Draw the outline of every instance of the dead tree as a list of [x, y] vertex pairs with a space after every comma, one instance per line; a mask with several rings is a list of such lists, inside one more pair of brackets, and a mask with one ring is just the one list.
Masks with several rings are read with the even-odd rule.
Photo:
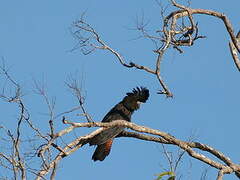
[[[191, 141], [183, 141], [163, 131], [120, 120], [109, 123], [105, 123], [95, 122], [87, 112], [84, 105], [84, 96], [80, 86], [74, 78], [70, 78], [66, 84], [76, 98], [79, 105], [59, 114], [54, 114], [55, 101], [50, 99], [44, 85], [34, 80], [34, 84], [36, 93], [43, 97], [49, 111], [49, 117], [48, 132], [44, 133], [42, 129], [35, 126], [30, 119], [30, 113], [24, 102], [21, 86], [10, 76], [6, 67], [2, 64], [1, 69], [1, 73], [14, 90], [13, 94], [6, 93], [4, 86], [0, 95], [1, 100], [10, 103], [15, 103], [18, 108], [18, 117], [16, 129], [10, 130], [3, 126], [1, 126], [5, 133], [6, 138], [0, 137], [10, 144], [10, 150], [0, 150], [0, 166], [12, 172], [13, 179], [26, 179], [28, 173], [32, 174], [38, 179], [46, 179], [46, 175], [50, 173], [50, 178], [53, 180], [57, 172], [57, 167], [61, 160], [75, 152], [88, 143], [90, 139], [107, 128], [118, 126], [133, 130], [123, 132], [117, 137], [127, 137], [164, 144], [177, 146], [193, 158], [211, 166], [219, 171], [218, 175], [215, 179], [221, 180], [225, 174], [229, 174], [234, 173], [240, 180], [240, 165], [234, 162], [223, 153], [210, 146], [203, 143]], [[182, 47], [186, 46], [193, 46], [197, 40], [204, 38], [205, 36], [199, 34], [200, 25], [197, 24], [194, 15], [208, 15], [222, 20], [230, 38], [229, 46], [236, 67], [240, 70], [240, 64], [238, 56], [240, 52], [240, 44], [239, 46], [240, 33], [235, 34], [232, 25], [226, 15], [218, 12], [202, 9], [195, 9], [181, 5], [172, 0], [170, 4], [178, 9], [163, 17], [163, 27], [155, 31], [155, 34], [149, 34], [145, 29], [143, 24], [138, 24], [137, 30], [141, 32], [143, 37], [151, 40], [157, 45], [153, 52], [156, 54], [155, 68], [153, 69], [143, 65], [140, 65], [134, 62], [128, 62], [115, 50], [105, 43], [96, 30], [82, 17], [73, 24], [73, 34], [78, 42], [75, 49], [80, 48], [83, 53], [87, 55], [98, 49], [102, 50], [106, 50], [112, 53], [123, 67], [130, 68], [135, 68], [155, 76], [160, 84], [161, 88], [157, 93], [166, 95], [166, 97], [172, 97], [173, 95], [163, 79], [161, 72], [161, 65], [164, 59], [164, 54], [169, 48], [173, 48], [180, 53], [183, 53]], [[30, 152], [24, 152], [22, 148], [24, 134], [21, 130], [23, 125], [30, 129], [38, 141], [38, 146], [34, 146]], [[86, 127], [100, 127], [100, 128], [85, 135], [63, 143], [57, 143], [57, 140], [72, 133], [74, 129]], [[86, 122], [80, 123], [65, 117], [68, 114], [77, 110], [80, 110]], [[69, 126], [59, 131], [55, 131], [54, 119], [61, 118], [64, 125]], [[39, 166], [34, 168], [28, 165], [28, 157], [36, 158], [38, 162]], [[219, 161], [214, 160], [210, 157], [205, 156], [202, 152], [207, 152]], [[188, 21], [183, 24], [178, 21], [184, 17]], [[33, 139], [28, 139], [30, 145]]]
[[[77, 42], [75, 49], [80, 48], [83, 54], [87, 55], [93, 52], [98, 49], [102, 50], [106, 50], [110, 52], [114, 55], [121, 65], [127, 68], [135, 68], [146, 72], [155, 75], [162, 89], [157, 93], [164, 94], [168, 97], [172, 97], [173, 95], [163, 79], [161, 73], [161, 65], [164, 59], [164, 55], [168, 49], [172, 48], [176, 49], [179, 53], [183, 53], [182, 47], [187, 46], [193, 46], [196, 41], [200, 39], [205, 38], [205, 36], [199, 35], [199, 26], [197, 22], [194, 17], [194, 15], [205, 15], [212, 16], [221, 20], [228, 33], [230, 37], [229, 46], [235, 65], [240, 72], [240, 62], [238, 56], [240, 52], [240, 44], [239, 46], [240, 32], [236, 35], [230, 21], [227, 16], [221, 13], [214, 11], [202, 9], [195, 9], [178, 4], [175, 0], [171, 0], [171, 5], [179, 9], [172, 12], [166, 16], [163, 15], [163, 9], [162, 12], [163, 26], [160, 30], [157, 29], [155, 34], [150, 34], [145, 30], [145, 26], [144, 22], [138, 23], [136, 29], [142, 33], [142, 37], [146, 38], [152, 41], [157, 47], [152, 51], [156, 54], [155, 67], [154, 69], [143, 65], [140, 65], [134, 62], [127, 62], [121, 54], [115, 50], [105, 43], [105, 42], [95, 29], [88, 23], [84, 20], [84, 15], [77, 21], [73, 25], [73, 30], [72, 35], [76, 38]], [[183, 23], [183, 18], [187, 18], [187, 22]]]

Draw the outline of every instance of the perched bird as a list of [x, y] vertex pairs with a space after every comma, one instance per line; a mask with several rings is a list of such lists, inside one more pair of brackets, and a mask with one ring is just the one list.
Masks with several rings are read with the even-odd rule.
[[[121, 102], [120, 102], [111, 109], [105, 116], [102, 121], [103, 122], [111, 122], [115, 120], [120, 120], [131, 121], [131, 116], [135, 110], [139, 109], [141, 103], [145, 103], [147, 100], [149, 96], [149, 91], [147, 88], [143, 87], [136, 87], [138, 88], [134, 88], [132, 92], [126, 93], [126, 95]], [[113, 141], [114, 138], [121, 133], [124, 129], [124, 127], [110, 127], [112, 128], [107, 128], [99, 134], [93, 137], [89, 142], [90, 145], [97, 145], [97, 147], [92, 157], [93, 161], [98, 161], [96, 160], [102, 161], [109, 155]]]

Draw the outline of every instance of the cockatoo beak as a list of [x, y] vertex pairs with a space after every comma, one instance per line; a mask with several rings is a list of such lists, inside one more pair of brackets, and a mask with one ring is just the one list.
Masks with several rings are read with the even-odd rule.
[[141, 101], [137, 101], [137, 103], [139, 106], [143, 103]]

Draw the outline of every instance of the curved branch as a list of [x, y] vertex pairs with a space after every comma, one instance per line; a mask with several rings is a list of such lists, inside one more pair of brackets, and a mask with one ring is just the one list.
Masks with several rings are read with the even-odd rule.
[[[231, 54], [235, 64], [239, 71], [240, 71], [240, 61], [238, 56], [238, 52], [235, 45], [230, 41], [229, 44]], [[240, 31], [239, 31], [236, 37], [238, 42], [240, 43]]]
[[[166, 94], [168, 98], [169, 97], [172, 97], [172, 93], [170, 92], [162, 79], [160, 75], [160, 65], [157, 61], [156, 66], [154, 70], [148, 67], [131, 62], [127, 63], [126, 62], [124, 58], [120, 54], [120, 53], [115, 50], [108, 45], [102, 40], [100, 36], [91, 25], [87, 23], [81, 18], [80, 20], [73, 24], [73, 28], [77, 28], [73, 33], [74, 37], [79, 41], [78, 43], [80, 47], [85, 55], [90, 53], [97, 49], [106, 50], [112, 53], [117, 59], [122, 66], [129, 68], [134, 68], [145, 71], [145, 72], [156, 75], [157, 78], [164, 91], [163, 90], [161, 94]], [[81, 35], [81, 31], [89, 33], [89, 37], [85, 37]], [[162, 56], [164, 52], [169, 46], [170, 40], [165, 46], [161, 56]], [[86, 51], [86, 47], [90, 47], [87, 49]]]
[[[124, 132], [119, 136], [124, 136], [124, 135], [133, 137], [141, 139], [153, 141], [163, 143], [175, 145], [186, 151], [188, 154], [194, 158], [199, 160], [215, 168], [220, 170], [224, 169], [225, 174], [226, 173], [230, 173], [234, 172], [238, 174], [240, 173], [240, 166], [236, 164], [235, 164], [227, 157], [222, 153], [209, 146], [196, 142], [188, 142], [180, 140], [167, 133], [154, 129], [153, 129], [143, 126], [136, 125], [136, 124], [121, 120], [113, 121], [115, 122], [105, 123], [96, 122], [94, 123], [76, 123], [65, 120], [64, 123], [70, 125], [74, 127], [98, 127], [111, 128], [109, 127], [119, 126], [132, 129], [133, 130], [138, 132], [145, 133], [152, 135], [156, 135], [161, 137], [161, 139], [157, 139], [156, 137], [152, 137], [145, 135], [141, 135], [133, 133], [128, 133]], [[222, 164], [211, 159], [193, 150], [193, 148], [196, 148], [210, 153], [216, 157], [224, 162], [226, 164]], [[103, 129], [100, 128], [102, 132]]]
[[229, 35], [231, 39], [230, 44], [230, 49], [235, 63], [239, 71], [240, 71], [240, 62], [238, 58], [236, 58], [237, 56], [237, 52], [240, 53], [239, 34], [236, 36], [235, 37], [234, 30], [230, 21], [227, 16], [222, 13], [216, 12], [216, 11], [201, 9], [194, 9], [186, 7], [175, 2], [175, 0], [171, 0], [172, 4], [176, 7], [181, 9], [182, 10], [175, 11], [169, 14], [165, 19], [165, 23], [166, 25], [171, 18], [172, 18], [174, 23], [179, 17], [189, 16], [189, 14], [203, 14], [211, 16], [218, 18], [222, 20]]

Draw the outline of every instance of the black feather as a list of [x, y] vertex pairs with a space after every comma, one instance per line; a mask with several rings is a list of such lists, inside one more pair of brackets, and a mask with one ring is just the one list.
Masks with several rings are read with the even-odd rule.
[[[142, 102], [145, 103], [147, 100], [149, 96], [149, 91], [147, 88], [143, 87], [136, 87], [131, 92], [125, 93], [128, 95], [123, 98], [123, 100], [113, 107], [105, 116], [102, 121], [103, 122], [111, 122], [116, 120], [120, 120], [131, 121], [131, 116], [135, 110], [136, 111], [140, 107], [140, 103], [138, 102]], [[102, 161], [109, 155], [112, 143], [114, 138], [121, 133], [124, 129], [124, 127], [109, 127], [111, 128], [107, 128], [99, 134], [98, 134], [89, 140], [89, 144], [92, 145], [97, 145], [97, 147], [93, 155], [92, 159], [95, 161], [99, 160]]]
[[134, 88], [132, 92], [125, 93], [128, 95], [126, 96], [128, 96], [136, 98], [136, 100], [141, 102], [145, 103], [149, 97], [149, 90], [145, 87], [138, 87]]

